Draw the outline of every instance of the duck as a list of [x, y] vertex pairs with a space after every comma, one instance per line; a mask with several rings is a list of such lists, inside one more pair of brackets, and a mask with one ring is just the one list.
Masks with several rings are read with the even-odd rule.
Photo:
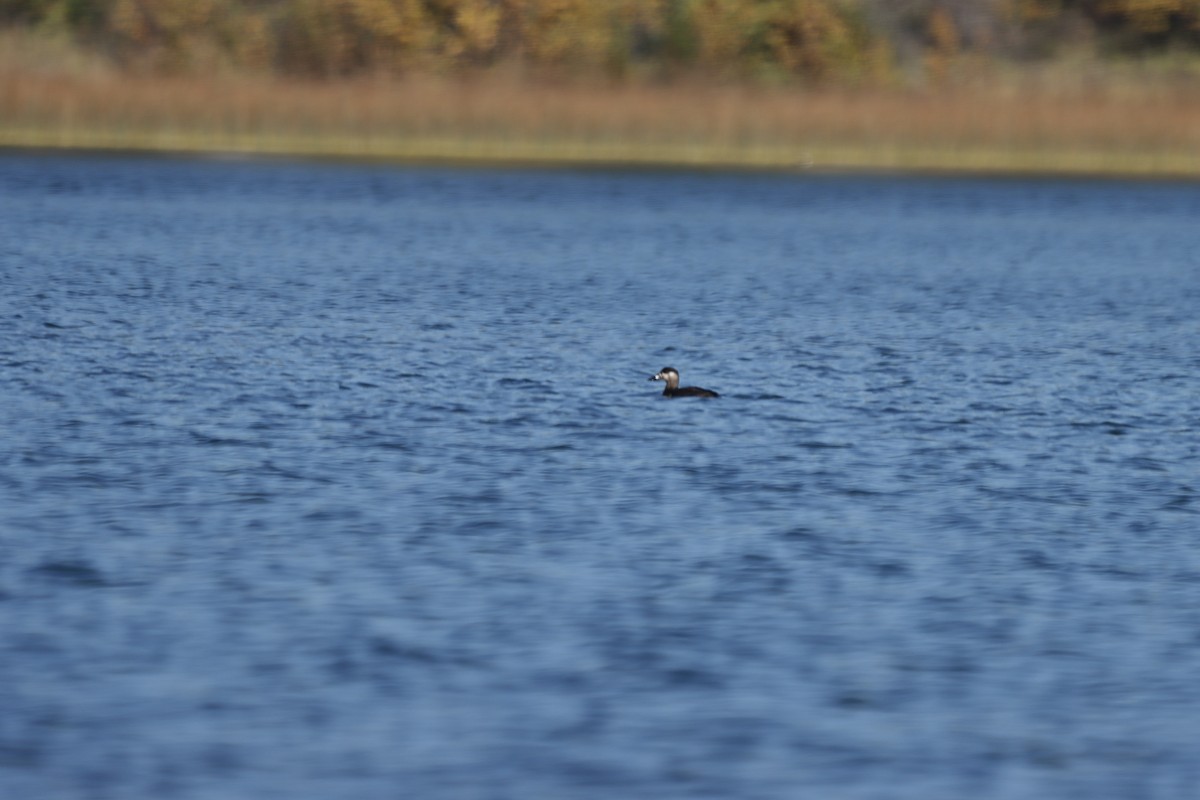
[[699, 387], [679, 387], [680, 374], [675, 368], [668, 366], [661, 369], [657, 374], [650, 376], [649, 381], [665, 381], [666, 385], [662, 393], [663, 397], [695, 397], [716, 398], [720, 396], [717, 392]]

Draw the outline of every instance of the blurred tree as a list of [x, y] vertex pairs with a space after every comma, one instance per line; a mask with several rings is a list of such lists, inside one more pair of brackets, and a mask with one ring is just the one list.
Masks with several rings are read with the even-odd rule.
[[826, 2], [822, 0], [776, 0], [763, 4], [764, 14], [761, 23], [762, 56], [770, 63], [776, 64], [788, 73], [811, 79], [822, 79], [841, 73], [853, 72], [859, 67], [869, 39], [853, 22], [850, 4]]
[[492, 63], [497, 58], [504, 4], [493, 0], [460, 0], [450, 11], [447, 27], [447, 42], [443, 52], [453, 60], [475, 66]]
[[41, 24], [53, 27], [82, 28], [90, 28], [102, 23], [112, 0], [0, 0], [0, 24]]
[[370, 71], [401, 71], [415, 64], [431, 51], [436, 40], [436, 19], [422, 0], [294, 0], [284, 5], [278, 26], [277, 62], [284, 71], [320, 76], [348, 75]]
[[531, 63], [537, 67], [600, 68], [613, 69], [615, 62], [627, 60], [630, 56], [632, 27], [639, 18], [640, 6], [646, 5], [635, 0], [616, 0], [600, 3], [589, 0], [532, 0], [525, 11], [524, 52]]
[[697, 62], [712, 69], [727, 70], [742, 68], [753, 47], [754, 38], [761, 36], [762, 9], [758, 3], [751, 3], [744, 0], [698, 0], [692, 7], [691, 22], [695, 34]]
[[1088, 0], [1081, 3], [1085, 12], [1093, 19], [1111, 44], [1121, 51], [1145, 52], [1174, 43], [1200, 44], [1200, 0]]
[[506, 62], [523, 64], [539, 74], [569, 73], [615, 76], [677, 74], [682, 71], [790, 80], [855, 80], [866, 74], [880, 81], [897, 72], [933, 79], [985, 58], [1048, 58], [1064, 48], [1099, 47], [1106, 52], [1142, 54], [1170, 47], [1200, 52], [1200, 0], [0, 0], [0, 26], [74, 32], [127, 65], [160, 70], [197, 70], [219, 65], [319, 77], [422, 69], [443, 72], [487, 68]]
[[231, 19], [231, 0], [115, 0], [107, 16], [107, 25], [114, 49], [119, 58], [128, 64], [165, 71], [178, 71], [209, 65], [219, 44], [234, 35], [229, 26]]
[[945, 81], [960, 49], [960, 37], [958, 29], [949, 13], [941, 6], [934, 8], [927, 21], [927, 38], [926, 67], [929, 77], [936, 82]]
[[697, 33], [693, 18], [693, 12], [690, 0], [666, 0], [663, 27], [663, 54], [667, 61], [676, 66], [690, 65], [694, 62], [698, 51]]

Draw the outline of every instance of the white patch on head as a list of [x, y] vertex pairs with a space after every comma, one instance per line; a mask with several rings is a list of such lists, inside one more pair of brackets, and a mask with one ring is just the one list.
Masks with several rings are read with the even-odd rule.
[[665, 367], [651, 379], [666, 382], [670, 390], [678, 386], [679, 379], [678, 371], [673, 368]]

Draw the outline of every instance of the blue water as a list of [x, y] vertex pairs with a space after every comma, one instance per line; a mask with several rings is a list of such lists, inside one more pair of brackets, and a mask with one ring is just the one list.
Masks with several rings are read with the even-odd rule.
[[[0, 164], [0, 797], [35, 798], [551, 800], [606, 798], [1182, 798], [1200, 789], [1200, 185], [1117, 182], [464, 170], [9, 155]], [[668, 364], [721, 399], [667, 399], [648, 377]]]

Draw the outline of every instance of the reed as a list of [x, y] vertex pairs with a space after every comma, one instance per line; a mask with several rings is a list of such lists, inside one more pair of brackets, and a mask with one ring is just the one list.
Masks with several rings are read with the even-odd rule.
[[1054, 82], [994, 78], [934, 89], [816, 89], [748, 87], [691, 80], [665, 85], [606, 85], [533, 82], [501, 73], [454, 80], [422, 77], [314, 81], [238, 75], [176, 77], [127, 75], [107, 68], [41, 69], [28, 57], [0, 62], [0, 146], [237, 153], [391, 159], [563, 163], [615, 163], [779, 168], [1007, 171], [1200, 176], [1200, 91], [1192, 84], [1160, 81]]

